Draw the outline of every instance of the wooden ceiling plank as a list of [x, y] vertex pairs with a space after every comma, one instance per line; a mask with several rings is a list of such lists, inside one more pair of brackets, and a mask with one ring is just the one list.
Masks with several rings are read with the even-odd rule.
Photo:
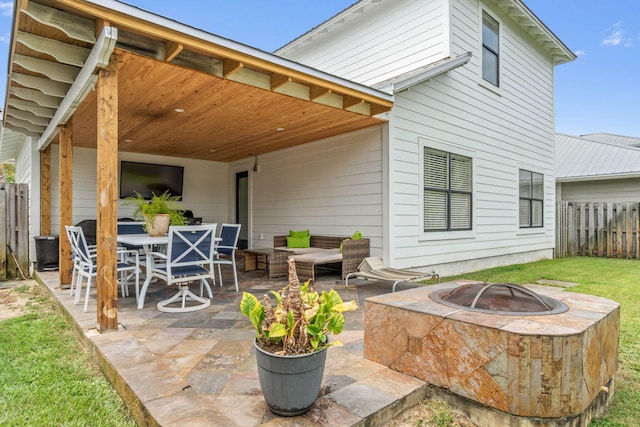
[[17, 41], [35, 51], [47, 54], [55, 58], [58, 62], [69, 65], [80, 67], [83, 65], [90, 52], [90, 49], [84, 48], [37, 35], [27, 33], [22, 31], [18, 31]]
[[47, 118], [49, 119], [53, 117], [56, 109], [42, 107], [32, 101], [28, 101], [13, 97], [10, 97], [7, 102], [7, 106], [12, 106], [18, 109], [27, 110], [40, 117]]
[[168, 42], [165, 42], [165, 62], [172, 62], [175, 57], [184, 49], [184, 45], [180, 43], [175, 43], [170, 41], [166, 41]]
[[14, 55], [14, 62], [19, 65], [28, 70], [45, 75], [51, 79], [60, 82], [71, 84], [73, 83], [80, 70], [80, 68], [75, 67], [41, 59], [18, 54]]
[[58, 98], [46, 95], [41, 92], [37, 90], [24, 88], [20, 87], [13, 87], [10, 89], [10, 93], [22, 99], [32, 101], [43, 107], [52, 108], [58, 109], [61, 100]]
[[71, 85], [59, 82], [48, 79], [16, 72], [11, 75], [12, 80], [22, 85], [23, 86], [39, 90], [47, 95], [63, 98]]
[[37, 116], [31, 112], [27, 110], [19, 110], [14, 108], [10, 108], [7, 110], [7, 114], [13, 117], [23, 120], [27, 121], [35, 125], [41, 126], [45, 126], [49, 123], [48, 119]]
[[95, 25], [94, 21], [44, 6], [34, 2], [29, 2], [27, 7], [23, 12], [35, 20], [43, 24], [57, 29], [61, 31], [71, 38], [93, 44], [96, 42]]

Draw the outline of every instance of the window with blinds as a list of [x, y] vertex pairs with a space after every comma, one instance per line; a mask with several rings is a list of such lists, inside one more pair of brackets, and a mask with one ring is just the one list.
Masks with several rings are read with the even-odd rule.
[[499, 23], [485, 12], [483, 12], [482, 29], [482, 78], [488, 82], [496, 86], [499, 86], [499, 56], [500, 52], [499, 39]]
[[543, 227], [544, 177], [542, 174], [526, 170], [519, 170], [519, 222], [520, 228], [528, 228]]
[[439, 231], [470, 230], [472, 224], [471, 220], [472, 196], [472, 169], [471, 158], [430, 148], [424, 147], [424, 232]]

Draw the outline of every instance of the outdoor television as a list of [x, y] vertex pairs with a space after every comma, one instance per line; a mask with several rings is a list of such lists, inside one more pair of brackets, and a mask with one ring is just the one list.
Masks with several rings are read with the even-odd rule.
[[180, 166], [164, 165], [122, 161], [120, 171], [120, 198], [122, 199], [127, 197], [134, 196], [136, 192], [141, 194], [146, 199], [151, 199], [153, 193], [160, 195], [169, 190], [172, 196], [182, 196], [184, 168]]

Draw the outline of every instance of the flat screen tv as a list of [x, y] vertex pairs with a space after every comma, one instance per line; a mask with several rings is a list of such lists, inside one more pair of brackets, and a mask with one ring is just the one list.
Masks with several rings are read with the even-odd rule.
[[134, 162], [122, 161], [120, 171], [120, 198], [122, 199], [127, 197], [134, 196], [136, 192], [141, 194], [146, 199], [151, 199], [153, 193], [160, 195], [169, 190], [172, 196], [182, 196], [183, 186], [183, 178], [184, 168], [180, 166], [164, 165]]

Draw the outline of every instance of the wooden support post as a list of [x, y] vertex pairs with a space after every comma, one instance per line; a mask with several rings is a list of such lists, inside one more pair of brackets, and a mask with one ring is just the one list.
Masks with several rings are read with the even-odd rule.
[[41, 235], [47, 235], [51, 234], [51, 145], [48, 145], [46, 149], [40, 152], [40, 229]]
[[[59, 141], [59, 169], [60, 173], [59, 182], [60, 203], [59, 214], [60, 218], [59, 237], [59, 266], [60, 288], [67, 288], [71, 282], [73, 265], [71, 255], [71, 249], [70, 244], [66, 235], [65, 225], [73, 225], [73, 183], [72, 179], [73, 159], [72, 120], [69, 120], [64, 127], [61, 128], [58, 135]], [[50, 193], [48, 198], [51, 198]]]
[[99, 331], [117, 330], [118, 324], [118, 292], [116, 246], [117, 228], [117, 193], [118, 171], [118, 64], [117, 55], [112, 55], [106, 68], [99, 71], [97, 85], [97, 231], [96, 235], [97, 253], [97, 273], [96, 286], [97, 290], [98, 326]]

